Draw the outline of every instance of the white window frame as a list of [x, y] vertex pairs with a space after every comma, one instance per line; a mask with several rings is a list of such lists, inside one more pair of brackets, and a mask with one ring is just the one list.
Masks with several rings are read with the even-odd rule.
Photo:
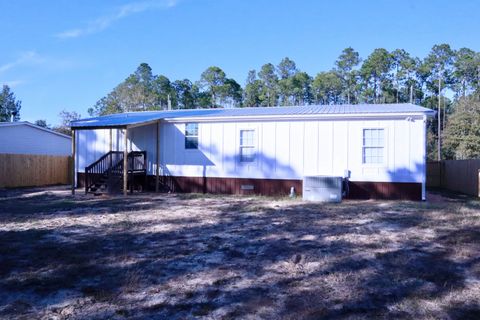
[[[365, 127], [361, 129], [361, 147], [362, 145], [361, 152], [361, 162], [363, 166], [368, 167], [382, 167], [386, 166], [388, 153], [387, 152], [387, 128], [383, 127], [377, 127], [374, 126], [370, 127]], [[383, 130], [383, 145], [377, 145], [365, 146], [365, 130]], [[382, 162], [378, 162], [374, 163], [365, 162], [365, 149], [369, 149], [367, 148], [374, 149], [382, 149]]]
[[[257, 163], [258, 159], [258, 132], [257, 128], [253, 127], [243, 127], [238, 129], [238, 160], [241, 165], [254, 165]], [[251, 161], [244, 161], [242, 158], [242, 150], [248, 148], [253, 149], [253, 160]], [[242, 132], [245, 131], [252, 131], [253, 133], [252, 143], [248, 144], [242, 143]]]
[[[184, 149], [187, 151], [195, 151], [199, 149], [200, 139], [200, 127], [198, 122], [189, 122], [184, 124]], [[188, 124], [192, 124], [197, 126], [197, 130], [196, 135], [187, 135], [187, 125], [190, 125]], [[197, 144], [196, 148], [187, 148], [187, 139], [190, 138], [196, 138], [197, 140]]]

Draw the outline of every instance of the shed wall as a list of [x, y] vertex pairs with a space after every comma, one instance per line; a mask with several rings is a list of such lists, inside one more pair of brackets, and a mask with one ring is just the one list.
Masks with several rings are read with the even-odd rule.
[[0, 126], [0, 153], [5, 154], [19, 154], [42, 155], [47, 155], [66, 156], [71, 155], [71, 139], [26, 125], [14, 125], [12, 126]]

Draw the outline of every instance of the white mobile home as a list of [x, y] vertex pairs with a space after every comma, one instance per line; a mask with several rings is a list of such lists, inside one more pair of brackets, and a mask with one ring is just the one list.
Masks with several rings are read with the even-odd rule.
[[158, 190], [164, 183], [176, 191], [187, 192], [236, 193], [244, 194], [287, 195], [292, 187], [300, 194], [304, 176], [348, 176], [349, 198], [380, 198], [425, 199], [426, 118], [433, 114], [432, 110], [410, 104], [378, 104], [373, 105], [322, 105], [291, 107], [173, 110], [117, 114], [75, 121], [71, 125], [75, 133], [75, 169], [78, 186], [86, 186], [86, 191], [113, 180], [106, 175], [117, 173], [125, 191], [128, 185], [133, 186], [138, 173], [143, 174], [146, 182]]

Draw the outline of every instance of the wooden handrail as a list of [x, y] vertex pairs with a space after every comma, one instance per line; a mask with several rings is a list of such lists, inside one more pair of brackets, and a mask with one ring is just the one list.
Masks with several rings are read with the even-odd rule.
[[[85, 168], [85, 193], [102, 178], [100, 177], [106, 174], [119, 176], [123, 179], [122, 171], [123, 173], [123, 158], [124, 153], [121, 151], [110, 151], [102, 156], [97, 160]], [[127, 160], [128, 165], [127, 172], [132, 173], [135, 171], [144, 171], [146, 175], [147, 164], [146, 157], [146, 151], [130, 151]]]
[[101, 162], [112, 154], [123, 154], [123, 152], [119, 151], [109, 151], [109, 152], [105, 154], [97, 160], [85, 168], [85, 170], [90, 169], [96, 165]]

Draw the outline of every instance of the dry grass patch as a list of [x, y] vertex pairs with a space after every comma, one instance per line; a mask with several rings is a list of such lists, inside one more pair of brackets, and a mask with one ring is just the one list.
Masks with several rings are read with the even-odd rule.
[[0, 318], [117, 319], [129, 318], [282, 319], [341, 319], [402, 318], [431, 319], [480, 319], [480, 203], [472, 199], [435, 194], [433, 203], [386, 201], [346, 201], [340, 204], [315, 204], [294, 200], [259, 197], [147, 194], [124, 197], [97, 198], [80, 195], [72, 198], [65, 188], [0, 191]]

